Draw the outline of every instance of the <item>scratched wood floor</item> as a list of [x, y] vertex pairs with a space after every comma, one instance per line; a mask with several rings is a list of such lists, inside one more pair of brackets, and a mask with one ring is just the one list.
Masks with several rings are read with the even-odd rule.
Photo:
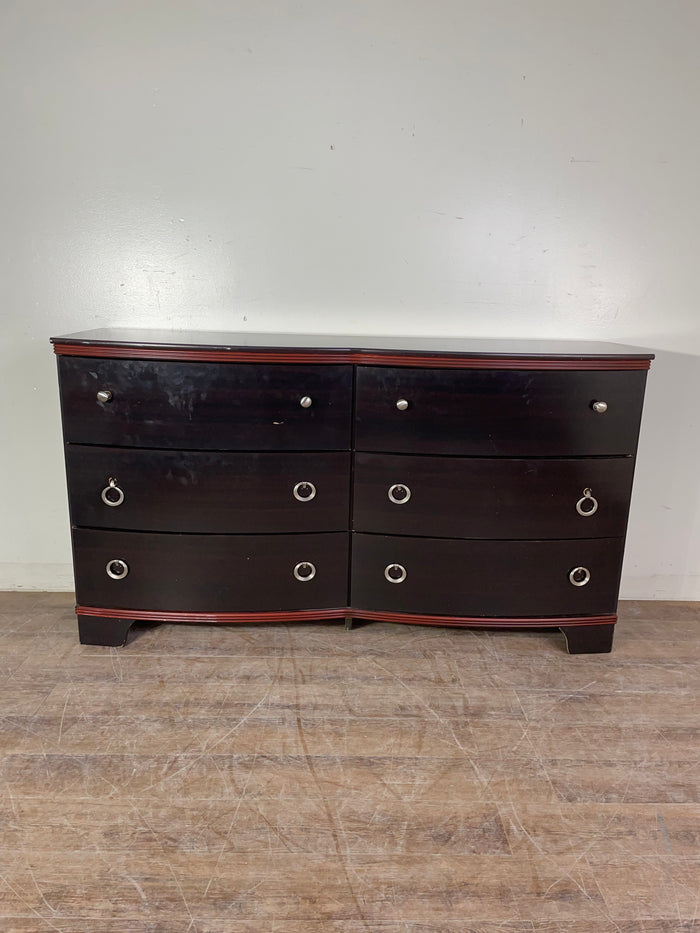
[[559, 633], [490, 632], [368, 624], [347, 634], [339, 624], [228, 627], [165, 626], [135, 629], [126, 649], [80, 647], [69, 594], [0, 594], [0, 794], [0, 929], [5, 933], [439, 933], [667, 933], [700, 929], [700, 864], [699, 745], [700, 603], [624, 603], [612, 655], [570, 657]]

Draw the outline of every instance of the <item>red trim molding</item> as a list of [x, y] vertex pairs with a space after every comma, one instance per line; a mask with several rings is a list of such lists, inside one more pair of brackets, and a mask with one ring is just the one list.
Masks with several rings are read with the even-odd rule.
[[351, 362], [363, 365], [396, 366], [465, 369], [534, 370], [584, 370], [589, 371], [650, 369], [650, 361], [642, 359], [591, 358], [583, 359], [573, 357], [551, 358], [529, 357], [478, 357], [445, 355], [437, 356], [422, 354], [389, 353], [381, 354], [365, 351], [359, 351]]
[[616, 624], [617, 615], [604, 615], [584, 617], [546, 617], [542, 618], [526, 617], [500, 617], [496, 618], [451, 616], [373, 611], [369, 610], [349, 610], [348, 614], [356, 619], [439, 626], [455, 626], [481, 628], [539, 628], [548, 627], [557, 628], [563, 626], [601, 625]]
[[392, 351], [382, 352], [359, 350], [289, 350], [202, 348], [158, 347], [62, 343], [54, 343], [55, 355], [101, 358], [207, 362], [233, 362], [311, 364], [346, 364], [464, 369], [552, 370], [649, 370], [650, 359], [603, 357], [588, 358], [564, 357], [498, 357], [416, 353]]
[[189, 612], [167, 611], [144, 611], [133, 609], [111, 609], [77, 605], [75, 614], [81, 616], [152, 622], [223, 624], [239, 623], [292, 622], [312, 621], [330, 618], [344, 618], [349, 612], [344, 608], [312, 610], [253, 612]]
[[58, 355], [62, 355], [101, 358], [202, 362], [301, 363], [342, 363], [351, 362], [349, 350], [322, 350], [318, 351], [219, 349], [195, 349], [175, 347], [168, 348], [136, 346], [65, 344], [54, 344], [54, 352]]
[[118, 609], [78, 606], [75, 614], [89, 617], [119, 619], [150, 622], [219, 624], [282, 622], [301, 622], [352, 617], [353, 619], [427, 625], [484, 628], [533, 628], [616, 624], [617, 615], [607, 615], [571, 617], [501, 617], [495, 618], [418, 614], [337, 608], [312, 610], [244, 612], [203, 612], [143, 611], [135, 609]]

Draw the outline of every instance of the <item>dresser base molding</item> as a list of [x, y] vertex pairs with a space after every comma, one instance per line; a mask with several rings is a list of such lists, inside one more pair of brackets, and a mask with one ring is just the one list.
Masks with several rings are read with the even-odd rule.
[[480, 628], [550, 628], [590, 626], [615, 624], [617, 616], [613, 614], [590, 616], [505, 617], [460, 616], [437, 615], [350, 609], [353, 619], [429, 625]]
[[238, 624], [283, 622], [287, 623], [316, 621], [328, 619], [347, 619], [347, 610], [342, 608], [335, 609], [317, 610], [224, 613], [220, 612], [199, 612], [145, 611], [76, 606], [76, 614], [78, 619], [80, 644], [85, 644], [118, 647], [126, 644], [129, 628], [136, 622], [216, 624]]
[[353, 619], [358, 619], [450, 627], [513, 629], [559, 628], [564, 635], [568, 654], [611, 653], [614, 631], [617, 618], [614, 614], [608, 615], [577, 617], [546, 617], [542, 618], [524, 617], [505, 617], [495, 618], [473, 617], [461, 617], [354, 610], [352, 614]]
[[350, 630], [354, 620], [379, 621], [450, 627], [525, 629], [542, 628], [559, 628], [565, 636], [567, 648], [570, 654], [593, 653], [607, 653], [611, 652], [616, 615], [608, 615], [585, 617], [535, 618], [531, 617], [495, 618], [410, 614], [340, 608], [321, 610], [222, 613], [200, 612], [145, 611], [78, 606], [76, 610], [81, 644], [117, 647], [125, 645], [131, 625], [137, 622], [214, 624], [281, 623], [306, 622], [333, 619], [344, 620], [346, 630]]

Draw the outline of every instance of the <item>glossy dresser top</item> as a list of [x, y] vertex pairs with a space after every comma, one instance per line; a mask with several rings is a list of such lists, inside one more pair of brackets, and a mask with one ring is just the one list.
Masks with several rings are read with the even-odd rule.
[[348, 351], [397, 351], [431, 353], [454, 353], [476, 356], [578, 357], [582, 358], [608, 356], [620, 358], [653, 359], [655, 354], [643, 348], [603, 342], [534, 340], [529, 339], [513, 340], [455, 337], [429, 337], [406, 335], [353, 335], [277, 333], [247, 333], [117, 328], [103, 328], [54, 337], [50, 339], [58, 348], [67, 344], [153, 347], [153, 348], [269, 349], [330, 350]]
[[511, 340], [453, 337], [428, 337], [404, 335], [359, 335], [252, 333], [106, 328], [50, 338], [58, 355], [89, 356], [108, 356], [117, 358], [166, 359], [211, 361], [328, 362], [386, 365], [485, 366], [517, 366], [519, 361], [540, 362], [541, 368], [592, 368], [647, 369], [655, 355], [647, 349], [616, 344], [583, 341]]

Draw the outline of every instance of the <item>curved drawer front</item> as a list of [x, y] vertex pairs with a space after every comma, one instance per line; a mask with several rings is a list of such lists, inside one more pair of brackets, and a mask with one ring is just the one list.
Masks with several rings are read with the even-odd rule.
[[404, 535], [465, 538], [579, 538], [624, 536], [634, 465], [633, 458], [566, 459], [505, 459], [409, 456], [358, 452], [355, 457], [355, 479], [353, 509], [354, 531]]
[[300, 453], [252, 453], [128, 449], [68, 445], [66, 455], [72, 524], [84, 526], [149, 531], [229, 533], [326, 532], [346, 530], [348, 521], [350, 454], [343, 452]]
[[348, 450], [350, 445], [352, 367], [323, 365], [312, 366], [151, 361], [64, 357], [58, 357], [65, 441], [74, 443], [212, 450]]
[[132, 609], [146, 611], [227, 612], [306, 610], [341, 607], [346, 604], [348, 547], [347, 534], [285, 535], [181, 535], [75, 529], [73, 534], [77, 604], [105, 608]]
[[[356, 446], [357, 450], [490, 456], [555, 456], [630, 455], [636, 450], [646, 376], [645, 371], [568, 371], [444, 370], [379, 367], [358, 367], [356, 395]], [[595, 411], [593, 405], [603, 403], [608, 407], [604, 412]]]
[[[359, 609], [461, 616], [508, 617], [535, 617], [615, 613], [623, 549], [623, 538], [547, 541], [471, 541], [354, 534], [352, 550], [352, 606]], [[585, 568], [573, 577], [579, 583], [588, 572], [590, 579], [583, 585], [573, 585], [569, 575], [577, 568]]]

